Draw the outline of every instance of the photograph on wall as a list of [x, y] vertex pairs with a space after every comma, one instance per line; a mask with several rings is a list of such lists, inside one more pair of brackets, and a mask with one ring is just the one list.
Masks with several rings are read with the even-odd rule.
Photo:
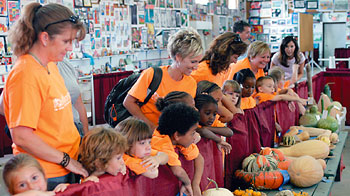
[[261, 9], [260, 12], [260, 17], [262, 17], [267, 18], [272, 17], [272, 9], [270, 8], [264, 8], [266, 9]]
[[316, 0], [308, 0], [306, 3], [306, 8], [309, 9], [318, 9], [318, 1]]
[[83, 0], [83, 5], [84, 7], [88, 7], [88, 8], [92, 7], [92, 5], [91, 0]]
[[80, 8], [84, 6], [83, 1], [84, 0], [74, 0], [74, 7], [76, 8]]
[[5, 36], [0, 36], [0, 53], [2, 54], [6, 54], [7, 53], [6, 38]]
[[319, 10], [322, 11], [328, 11], [333, 10], [333, 1], [325, 0], [319, 0]]
[[294, 0], [294, 8], [297, 9], [301, 9], [305, 8], [305, 4], [304, 0]]
[[7, 17], [0, 17], [0, 35], [6, 35], [8, 31], [7, 21]]
[[250, 17], [248, 21], [249, 21], [249, 24], [254, 25], [260, 25], [260, 18], [258, 17]]
[[348, 0], [334, 0], [334, 11], [347, 11], [348, 7], [348, 2], [349, 4]]
[[7, 16], [7, 7], [6, 0], [0, 0], [0, 16]]
[[251, 6], [250, 4], [251, 8], [252, 9], [261, 9], [262, 5], [262, 2], [251, 2]]
[[292, 16], [292, 24], [298, 24], [298, 13], [293, 13]]
[[269, 19], [264, 19], [263, 21], [263, 25], [266, 26], [271, 26], [271, 20]]
[[263, 25], [253, 25], [252, 27], [252, 31], [253, 33], [257, 33], [258, 34], [263, 33]]
[[257, 36], [257, 40], [259, 40], [265, 42], [265, 43], [269, 42], [269, 35], [267, 34], [258, 34]]

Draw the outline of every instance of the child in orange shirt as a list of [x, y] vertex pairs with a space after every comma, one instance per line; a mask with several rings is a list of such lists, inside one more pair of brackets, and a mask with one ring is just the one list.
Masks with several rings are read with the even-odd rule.
[[[168, 164], [173, 173], [182, 183], [180, 190], [180, 196], [184, 193], [188, 195], [200, 196], [202, 194], [199, 186], [203, 172], [204, 164], [204, 160], [202, 156], [199, 152], [198, 147], [193, 143], [194, 139], [194, 135], [198, 126], [199, 118], [199, 112], [194, 108], [182, 103], [176, 103], [168, 106], [163, 110], [159, 120], [159, 125], [152, 138], [151, 144], [153, 149], [167, 153], [169, 157]], [[177, 147], [187, 160], [194, 160], [194, 164], [195, 170], [192, 183], [186, 172], [182, 167], [178, 155], [175, 151]]]
[[233, 79], [239, 83], [242, 90], [241, 107], [242, 110], [247, 109], [253, 108], [256, 106], [256, 102], [252, 96], [255, 90], [255, 85], [256, 81], [254, 73], [248, 68], [247, 69], [243, 69], [239, 71], [234, 75]]
[[97, 182], [99, 181], [98, 177], [106, 173], [115, 176], [119, 173], [126, 174], [126, 169], [125, 164], [122, 157], [124, 153], [128, 148], [127, 141], [125, 137], [115, 131], [111, 128], [100, 127], [96, 127], [88, 132], [84, 137], [80, 146], [79, 151], [80, 157], [81, 155], [80, 161], [85, 168], [89, 172], [89, 177], [83, 181], [92, 181]]
[[274, 94], [275, 90], [275, 86], [273, 78], [269, 76], [264, 76], [257, 79], [256, 86], [257, 94], [253, 95], [256, 100], [257, 104], [270, 100], [273, 101], [282, 101], [280, 100], [289, 101], [296, 101], [302, 104], [302, 105], [306, 105], [307, 101], [307, 99], [303, 99], [298, 97], [299, 96], [292, 96], [288, 94]]
[[200, 133], [201, 137], [207, 138], [212, 140], [216, 142], [220, 150], [223, 149], [225, 154], [229, 154], [232, 149], [231, 145], [226, 142], [226, 141], [216, 134], [222, 135], [223, 136], [230, 137], [233, 135], [233, 131], [218, 120], [217, 109], [218, 111], [218, 103], [214, 98], [209, 95], [202, 94], [195, 97], [195, 104], [200, 114], [199, 126], [196, 131]]
[[128, 143], [129, 149], [123, 156], [124, 161], [127, 167], [138, 175], [142, 175], [152, 179], [158, 177], [158, 169], [159, 165], [165, 165], [168, 161], [168, 155], [163, 152], [159, 152], [151, 149], [151, 140], [153, 132], [146, 123], [141, 120], [137, 119], [133, 117], [129, 117], [118, 124], [115, 128], [116, 131], [120, 133], [126, 137]]
[[9, 192], [11, 195], [22, 196], [45, 195], [55, 195], [55, 192], [63, 192], [69, 184], [61, 184], [57, 185], [53, 191], [47, 191], [47, 182], [43, 168], [41, 166], [37, 160], [28, 154], [21, 153], [11, 158], [5, 165], [3, 172], [3, 179], [7, 187]]
[[240, 109], [241, 101], [241, 96], [242, 92], [240, 86], [237, 82], [238, 81], [232, 80], [226, 80], [223, 85], [222, 88], [222, 90], [223, 94], [230, 98], [234, 106], [242, 113], [244, 112]]

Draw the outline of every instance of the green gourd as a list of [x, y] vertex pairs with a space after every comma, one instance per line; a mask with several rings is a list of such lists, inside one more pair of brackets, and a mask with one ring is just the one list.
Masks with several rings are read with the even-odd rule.
[[309, 111], [307, 111], [304, 115], [300, 117], [299, 121], [299, 125], [301, 125], [307, 127], [316, 127], [317, 123], [320, 118], [320, 114], [317, 110], [317, 106], [315, 105], [314, 105], [310, 107]]
[[[324, 120], [323, 118], [318, 121], [317, 126], [319, 128], [327, 129], [333, 131], [331, 132], [336, 132], [338, 128], [338, 122], [334, 117], [330, 116], [331, 109], [335, 106], [330, 105], [332, 106], [328, 107], [328, 114], [326, 118]], [[323, 99], [322, 101], [322, 110], [323, 108]]]

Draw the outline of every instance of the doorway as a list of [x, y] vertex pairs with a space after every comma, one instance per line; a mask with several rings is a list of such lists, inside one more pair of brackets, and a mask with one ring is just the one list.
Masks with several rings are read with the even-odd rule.
[[[346, 26], [345, 22], [341, 23], [323, 23], [323, 33], [324, 31], [323, 40], [323, 58], [329, 58], [329, 56], [334, 56], [334, 49], [337, 48], [345, 48], [346, 38]], [[324, 66], [328, 66], [328, 61], [325, 61], [323, 65]]]

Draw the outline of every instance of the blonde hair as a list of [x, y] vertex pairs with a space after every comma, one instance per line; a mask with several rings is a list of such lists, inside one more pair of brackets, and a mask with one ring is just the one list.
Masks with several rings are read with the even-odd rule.
[[266, 54], [264, 53], [269, 52], [271, 55], [271, 52], [268, 44], [264, 42], [260, 41], [256, 41], [252, 43], [251, 43], [248, 48], [248, 58], [250, 59], [255, 57], [259, 55]]
[[223, 85], [222, 88], [223, 94], [224, 92], [227, 87], [231, 87], [233, 90], [233, 92], [240, 94], [240, 97], [239, 97], [237, 102], [235, 106], [239, 106], [241, 102], [241, 96], [242, 98], [241, 93], [242, 91], [240, 86], [238, 82], [234, 80], [226, 80]]
[[114, 130], [120, 133], [127, 139], [127, 144], [128, 142], [129, 150], [135, 143], [135, 142], [147, 139], [151, 139], [152, 138], [153, 130], [151, 130], [149, 126], [143, 121], [133, 117], [130, 117], [122, 121], [116, 126]]
[[45, 178], [45, 174], [43, 169], [37, 160], [33, 157], [27, 154], [21, 153], [13, 157], [8, 161], [6, 163], [4, 167], [3, 174], [3, 179], [8, 189], [8, 190], [11, 194], [15, 194], [13, 188], [14, 188], [12, 184], [13, 173], [20, 169], [24, 167], [34, 167], [38, 169], [43, 175]]
[[81, 144], [79, 149], [79, 153], [81, 156], [80, 161], [84, 167], [88, 171], [89, 175], [98, 170], [104, 170], [108, 162], [112, 157], [114, 155], [118, 154], [122, 154], [128, 149], [127, 140], [121, 134], [116, 132], [111, 128], [100, 127], [96, 127], [88, 132], [84, 137]]
[[202, 42], [200, 36], [197, 31], [191, 28], [187, 28], [189, 29], [184, 29], [180, 30], [174, 34], [169, 37], [167, 48], [171, 58], [174, 60], [176, 59], [176, 55], [180, 55], [181, 58], [185, 58], [190, 55], [194, 57], [198, 56], [202, 54], [203, 54], [203, 49]]
[[268, 71], [268, 75], [272, 77], [276, 82], [279, 82], [285, 76], [285, 72], [281, 67], [275, 66]]
[[[38, 39], [38, 35], [42, 32], [47, 32], [51, 39], [55, 34], [60, 34], [65, 31], [68, 26], [74, 29], [78, 30], [77, 38], [79, 41], [84, 39], [86, 31], [83, 23], [78, 20], [75, 22], [71, 22], [69, 19], [74, 15], [70, 9], [62, 5], [55, 3], [51, 3], [43, 6], [39, 3], [33, 3], [29, 4], [25, 6], [18, 20], [14, 24], [9, 31], [9, 40], [12, 45], [14, 55], [19, 56], [27, 54], [30, 49]], [[62, 20], [68, 20], [63, 22]]]
[[258, 78], [256, 82], [256, 91], [259, 92], [258, 88], [262, 86], [263, 86], [264, 82], [264, 81], [269, 80], [271, 80], [275, 82], [273, 78], [270, 76], [262, 76]]

